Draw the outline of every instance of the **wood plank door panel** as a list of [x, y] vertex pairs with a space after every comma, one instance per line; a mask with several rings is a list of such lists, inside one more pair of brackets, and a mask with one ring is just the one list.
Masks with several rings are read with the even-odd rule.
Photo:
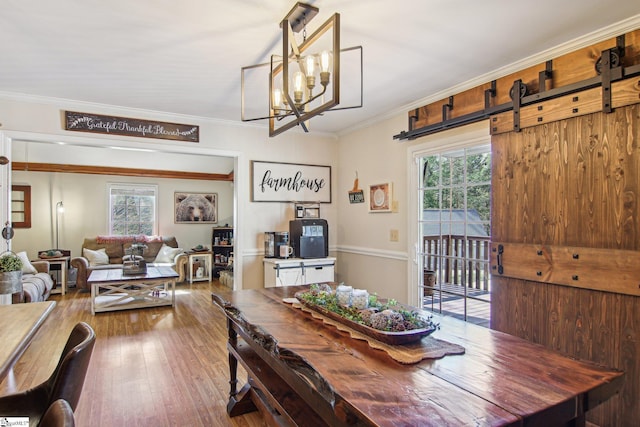
[[[527, 128], [518, 133], [510, 132], [492, 136], [492, 241], [511, 247], [510, 276], [492, 274], [492, 328], [528, 339], [580, 359], [591, 360], [626, 372], [626, 382], [620, 394], [588, 414], [587, 420], [602, 426], [628, 426], [640, 419], [640, 297], [637, 292], [640, 277], [637, 272], [640, 253], [640, 218], [638, 203], [640, 188], [640, 105], [636, 104], [615, 109], [610, 115], [599, 112]], [[574, 250], [581, 250], [579, 270], [571, 264]], [[551, 258], [535, 254], [544, 248], [552, 254]]]

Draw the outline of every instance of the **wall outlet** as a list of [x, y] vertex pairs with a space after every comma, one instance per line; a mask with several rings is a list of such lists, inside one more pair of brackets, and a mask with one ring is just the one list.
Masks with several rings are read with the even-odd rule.
[[399, 240], [399, 231], [396, 229], [391, 229], [390, 232], [390, 241], [394, 242], [398, 242]]

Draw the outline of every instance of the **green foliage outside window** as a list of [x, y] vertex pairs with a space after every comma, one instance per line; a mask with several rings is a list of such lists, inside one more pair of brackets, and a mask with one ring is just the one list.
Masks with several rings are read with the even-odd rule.
[[423, 209], [441, 210], [442, 220], [446, 220], [446, 210], [475, 210], [479, 215], [481, 221], [486, 222], [485, 226], [488, 235], [489, 229], [491, 193], [491, 156], [489, 151], [470, 154], [462, 150], [456, 152], [423, 157], [422, 162], [422, 185]]

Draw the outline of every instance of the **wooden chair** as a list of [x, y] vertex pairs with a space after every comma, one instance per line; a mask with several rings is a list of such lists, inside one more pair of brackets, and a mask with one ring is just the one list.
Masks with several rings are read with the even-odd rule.
[[52, 403], [45, 413], [38, 426], [39, 427], [75, 427], [75, 419], [73, 410], [67, 401], [63, 399], [58, 399]]
[[95, 341], [95, 334], [93, 330], [88, 324], [81, 322], [74, 327], [68, 339], [56, 368], [48, 380], [33, 388], [22, 392], [0, 397], [0, 415], [5, 416], [29, 416], [30, 426], [37, 426], [47, 410], [56, 400], [61, 399], [65, 400], [74, 412], [79, 400]]

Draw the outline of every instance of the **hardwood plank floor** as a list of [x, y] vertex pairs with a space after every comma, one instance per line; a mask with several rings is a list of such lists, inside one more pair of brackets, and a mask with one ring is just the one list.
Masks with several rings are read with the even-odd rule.
[[[97, 338], [80, 401], [75, 413], [76, 425], [81, 426], [230, 426], [252, 427], [265, 425], [261, 416], [256, 412], [231, 419], [226, 414], [229, 386], [229, 380], [226, 325], [224, 316], [211, 302], [211, 292], [217, 289], [225, 289], [216, 281], [211, 284], [204, 282], [179, 284], [176, 289], [176, 306], [128, 310], [90, 315], [90, 293], [73, 290], [64, 296], [52, 295], [50, 299], [57, 301], [56, 307], [12, 371], [0, 385], [0, 395], [24, 390], [47, 379], [54, 369], [71, 330], [78, 321], [85, 321], [94, 328]], [[239, 385], [243, 385], [246, 374], [240, 369], [241, 379]]]

